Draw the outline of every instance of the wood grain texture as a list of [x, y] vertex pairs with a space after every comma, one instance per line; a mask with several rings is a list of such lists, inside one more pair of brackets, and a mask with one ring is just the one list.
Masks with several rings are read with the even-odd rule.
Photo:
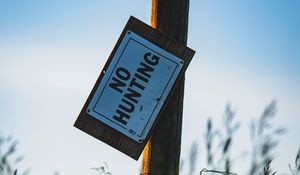
[[151, 129], [148, 135], [145, 140], [141, 144], [133, 140], [91, 116], [86, 112], [87, 107], [91, 100], [104, 75], [103, 73], [108, 67], [127, 30], [130, 30], [146, 39], [167, 51], [175, 55], [180, 58], [185, 62], [179, 76], [175, 82], [175, 84], [172, 89], [156, 120], [153, 125], [155, 126], [162, 113], [166, 108], [166, 103], [168, 103], [170, 96], [173, 92], [175, 87], [178, 83], [178, 78], [183, 76], [183, 74], [191, 60], [193, 55], [194, 55], [194, 51], [188, 48], [163, 34], [135, 18], [131, 16], [125, 27], [112, 52], [93, 88], [78, 117], [74, 125], [74, 126], [88, 134], [100, 140], [113, 147], [134, 159], [138, 160], [150, 136], [153, 131], [153, 127]]

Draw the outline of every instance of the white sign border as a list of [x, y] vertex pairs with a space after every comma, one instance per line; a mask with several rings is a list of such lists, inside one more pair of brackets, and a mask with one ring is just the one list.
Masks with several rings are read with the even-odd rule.
[[[129, 30], [127, 30], [107, 69], [103, 71], [104, 76], [96, 90], [96, 91], [91, 100], [86, 111], [87, 113], [98, 120], [115, 129], [121, 133], [138, 142], [141, 143], [145, 140], [159, 113], [173, 86], [184, 64], [184, 61], [176, 56], [168, 52], [149, 41], [145, 39], [137, 34]], [[127, 129], [119, 124], [113, 121], [108, 117], [102, 115], [95, 111], [94, 112], [94, 108], [103, 91], [107, 84], [121, 57], [122, 53], [126, 47], [126, 46], [130, 39], [132, 39], [140, 43], [144, 43], [140, 45], [142, 45], [148, 49], [151, 50], [162, 57], [176, 63], [177, 65], [174, 72], [167, 85], [153, 112], [145, 126], [141, 134], [142, 135], [133, 135], [131, 128]], [[110, 74], [110, 76], [105, 76], [106, 74]]]

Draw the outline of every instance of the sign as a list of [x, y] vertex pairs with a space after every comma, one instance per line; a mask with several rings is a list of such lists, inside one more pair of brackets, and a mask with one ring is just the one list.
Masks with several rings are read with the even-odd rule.
[[143, 38], [132, 31], [127, 30], [113, 58], [88, 106], [87, 111], [90, 115], [134, 140], [141, 143], [145, 139], [151, 128], [178, 75], [184, 63], [181, 59], [169, 53]]
[[187, 67], [194, 53], [192, 50], [184, 46], [174, 43], [171, 39], [133, 17], [132, 16], [129, 20], [105, 66], [79, 116], [75, 123], [76, 127], [114, 147], [133, 158], [138, 159], [158, 119], [163, 113], [163, 109], [175, 85], [177, 80]]

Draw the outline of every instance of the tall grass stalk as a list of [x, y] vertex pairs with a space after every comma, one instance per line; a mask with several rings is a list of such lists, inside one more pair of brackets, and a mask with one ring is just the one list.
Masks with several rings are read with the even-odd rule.
[[225, 107], [225, 112], [223, 118], [223, 128], [219, 129], [217, 129], [213, 128], [213, 124], [211, 118], [209, 118], [207, 122], [207, 126], [205, 134], [205, 142], [207, 154], [207, 165], [208, 167], [216, 170], [216, 169], [220, 170], [221, 169], [225, 172], [230, 172], [232, 164], [231, 153], [230, 153], [233, 142], [234, 134], [239, 128], [240, 127], [240, 123], [234, 121], [235, 113], [235, 112], [229, 104]]
[[251, 137], [252, 145], [252, 151], [251, 164], [249, 172], [249, 175], [272, 175], [277, 173], [271, 169], [271, 164], [274, 158], [273, 151], [279, 143], [278, 137], [286, 132], [286, 129], [281, 126], [273, 126], [272, 121], [274, 118], [277, 111], [277, 104], [274, 99], [264, 110], [260, 117], [257, 121], [252, 121], [250, 128]]
[[18, 143], [18, 141], [9, 136], [10, 137], [4, 137], [0, 135], [0, 175], [25, 175], [29, 174], [30, 170], [27, 170], [22, 173], [17, 169], [17, 165], [24, 159], [24, 156], [17, 156], [16, 152]]
[[300, 147], [296, 155], [296, 157], [294, 163], [294, 168], [292, 168], [292, 167], [289, 163], [289, 168], [291, 173], [293, 174], [291, 175], [300, 175]]

